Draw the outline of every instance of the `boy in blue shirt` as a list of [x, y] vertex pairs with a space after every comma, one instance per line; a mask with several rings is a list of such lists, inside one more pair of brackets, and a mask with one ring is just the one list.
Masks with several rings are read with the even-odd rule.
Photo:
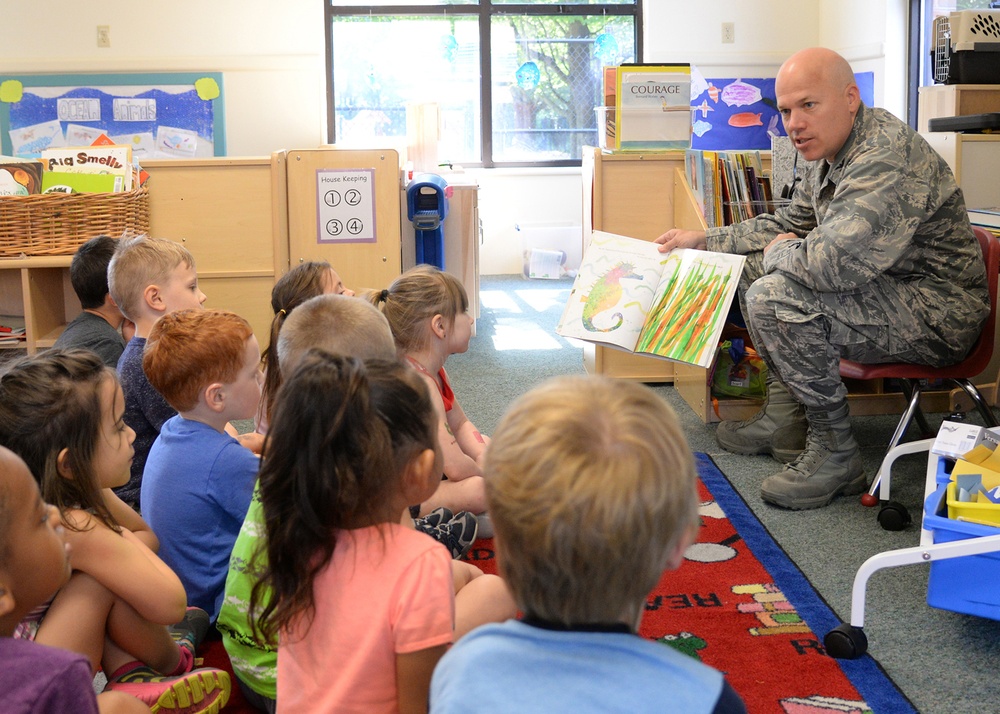
[[143, 351], [152, 326], [162, 316], [177, 310], [201, 307], [207, 298], [199, 288], [194, 259], [185, 247], [176, 242], [143, 236], [120, 240], [108, 267], [108, 275], [110, 295], [124, 316], [135, 324], [135, 334], [126, 345], [117, 366], [125, 400], [125, 422], [135, 431], [134, 454], [129, 482], [114, 491], [122, 500], [134, 507], [138, 506], [144, 469], [148, 453], [164, 422], [177, 413], [151, 385], [142, 369]]
[[744, 713], [743, 703], [717, 671], [669, 647], [637, 636], [645, 601], [665, 569], [677, 569], [700, 524], [694, 460], [672, 409], [654, 393], [641, 385], [598, 377], [563, 377], [548, 381], [517, 400], [504, 416], [485, 455], [484, 475], [500, 573], [505, 577], [523, 618], [479, 627], [457, 641], [436, 666], [431, 685], [430, 712], [480, 712], [683, 712], [687, 714]]
[[141, 512], [160, 541], [160, 557], [178, 574], [187, 591], [189, 603], [208, 612], [213, 621], [217, 618], [222, 602], [230, 554], [249, 507], [260, 459], [225, 431], [230, 420], [252, 418], [258, 409], [262, 380], [259, 345], [247, 320], [228, 311], [191, 309], [165, 314], [152, 327], [145, 348], [142, 366], [151, 384], [179, 414], [165, 421], [147, 459], [141, 493]]

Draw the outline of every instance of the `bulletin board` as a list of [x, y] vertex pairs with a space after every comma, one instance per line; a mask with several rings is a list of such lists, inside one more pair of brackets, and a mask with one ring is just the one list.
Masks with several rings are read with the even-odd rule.
[[179, 158], [190, 159], [226, 155], [223, 84], [222, 73], [182, 73], [61, 74], [9, 76], [0, 74], [0, 154], [36, 158], [44, 148], [88, 145], [102, 133], [107, 134], [115, 143], [132, 145], [134, 158]]

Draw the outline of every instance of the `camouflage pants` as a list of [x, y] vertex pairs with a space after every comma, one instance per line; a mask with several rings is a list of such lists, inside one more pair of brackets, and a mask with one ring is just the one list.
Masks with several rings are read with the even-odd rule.
[[[749, 331], [755, 348], [771, 370], [799, 401], [808, 407], [830, 408], [847, 397], [847, 391], [839, 375], [839, 361], [841, 357], [864, 363], [876, 363], [902, 361], [924, 364], [944, 364], [941, 353], [941, 338], [929, 330], [923, 335], [903, 337], [893, 331], [893, 318], [873, 291], [861, 289], [843, 293], [829, 293], [812, 290], [780, 273], [768, 274], [753, 280], [752, 263], [748, 262], [744, 277], [748, 284], [740, 296]], [[905, 310], [905, 305], [892, 305], [892, 311]]]

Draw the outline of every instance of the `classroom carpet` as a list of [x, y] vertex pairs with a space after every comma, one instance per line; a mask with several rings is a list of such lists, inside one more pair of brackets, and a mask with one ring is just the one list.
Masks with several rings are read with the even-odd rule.
[[[869, 712], [903, 714], [917, 711], [869, 654], [857, 660], [837, 660], [824, 653], [821, 635], [841, 623], [706, 454], [697, 454], [701, 525], [698, 541], [687, 550], [684, 563], [677, 571], [667, 571], [648, 598], [639, 635], [677, 649], [723, 672], [752, 714], [865, 714]], [[466, 558], [487, 572], [497, 572], [492, 539], [479, 539]], [[220, 640], [213, 640], [203, 651], [206, 665], [230, 669]], [[253, 712], [235, 688], [226, 712]]]

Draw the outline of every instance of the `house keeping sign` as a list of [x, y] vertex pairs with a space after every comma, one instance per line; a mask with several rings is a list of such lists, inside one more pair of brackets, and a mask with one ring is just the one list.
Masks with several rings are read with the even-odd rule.
[[317, 170], [318, 243], [375, 242], [375, 169], [323, 169]]

